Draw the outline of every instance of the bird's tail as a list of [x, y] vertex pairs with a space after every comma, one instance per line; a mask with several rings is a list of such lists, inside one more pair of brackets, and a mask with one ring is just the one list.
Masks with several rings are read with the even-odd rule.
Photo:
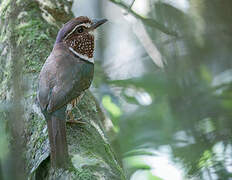
[[48, 128], [48, 133], [50, 146], [51, 158], [51, 163], [53, 167], [58, 168], [66, 168], [68, 164], [68, 150], [66, 136], [66, 129], [65, 112], [65, 108], [62, 108], [58, 110], [46, 117]]

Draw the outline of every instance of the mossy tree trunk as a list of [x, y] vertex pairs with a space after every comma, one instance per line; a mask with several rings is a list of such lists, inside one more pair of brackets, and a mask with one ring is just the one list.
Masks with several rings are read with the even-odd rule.
[[[51, 51], [58, 29], [67, 21], [72, 18], [71, 8], [72, 2], [63, 0], [39, 0], [35, 1], [27, 0], [2, 0], [0, 6], [1, 23], [0, 32], [0, 61], [1, 65], [0, 72], [0, 96], [1, 104], [7, 104], [7, 111], [4, 112], [0, 111], [1, 118], [7, 122], [9, 132], [12, 138], [10, 141], [10, 151], [7, 159], [11, 172], [7, 175], [3, 173], [4, 177], [14, 178], [14, 174], [17, 179], [82, 179], [86, 180], [101, 179], [125, 179], [121, 168], [116, 160], [102, 128], [103, 117], [97, 103], [91, 93], [87, 91], [78, 106], [78, 109], [73, 110], [74, 115], [81, 117], [85, 124], [75, 125], [67, 125], [67, 135], [69, 151], [71, 158], [70, 168], [66, 171], [58, 170], [54, 170], [50, 167], [49, 152], [49, 146], [46, 123], [36, 103], [36, 94], [38, 74], [46, 58]], [[3, 160], [0, 167], [4, 164]]]

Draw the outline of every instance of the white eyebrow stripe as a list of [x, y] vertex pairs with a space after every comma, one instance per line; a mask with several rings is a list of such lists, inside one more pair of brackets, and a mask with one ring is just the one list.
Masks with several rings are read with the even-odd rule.
[[64, 40], [68, 38], [67, 37], [71, 35], [78, 27], [83, 26], [87, 28], [88, 28], [92, 25], [89, 23], [84, 23], [86, 24], [82, 23], [84, 24], [78, 24], [77, 27], [76, 25], [74, 29], [73, 27], [73, 30], [69, 33], [67, 35], [64, 39]]

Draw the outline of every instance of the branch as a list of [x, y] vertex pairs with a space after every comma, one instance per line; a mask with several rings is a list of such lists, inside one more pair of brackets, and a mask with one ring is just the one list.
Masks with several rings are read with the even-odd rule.
[[[58, 29], [57, 27], [71, 18], [70, 10], [71, 4], [66, 4], [67, 0], [38, 0], [34, 1], [28, 0], [20, 1], [8, 0], [4, 0], [4, 6], [0, 8], [5, 10], [0, 12], [1, 27], [0, 25], [0, 53], [6, 48], [6, 53], [1, 53], [0, 60], [3, 72], [0, 71], [0, 120], [4, 117], [10, 125], [15, 127], [17, 131], [22, 129], [22, 135], [15, 132], [14, 140], [16, 144], [13, 146], [17, 154], [12, 156], [10, 165], [16, 170], [11, 173], [10, 171], [3, 172], [17, 177], [9, 179], [107, 179], [124, 180], [125, 176], [115, 156], [103, 129], [102, 124], [104, 117], [96, 101], [91, 92], [87, 91], [76, 108], [72, 109], [75, 118], [81, 118], [84, 123], [79, 125], [67, 125], [67, 140], [69, 148], [70, 162], [68, 171], [55, 170], [51, 168], [49, 156], [50, 151], [49, 146], [47, 128], [46, 122], [38, 107], [35, 102], [35, 96], [31, 96], [31, 93], [35, 95], [37, 90], [38, 74], [44, 61], [50, 53], [54, 43]], [[1, 109], [6, 110], [4, 106], [5, 102], [13, 102], [11, 110], [8, 114], [1, 114]], [[9, 166], [9, 163], [1, 160], [0, 164]], [[23, 171], [26, 170], [25, 175], [27, 177], [19, 178]], [[17, 148], [19, 143], [24, 143], [22, 148]], [[23, 128], [19, 127], [19, 122], [23, 123]], [[23, 155], [19, 162], [20, 155]], [[18, 91], [18, 89], [24, 92]]]
[[164, 67], [164, 62], [163, 62], [161, 54], [157, 48], [154, 42], [153, 43], [143, 24], [139, 21], [133, 28], [134, 32], [143, 46], [146, 51], [155, 64], [159, 67], [162, 68]]
[[138, 19], [142, 20], [142, 22], [149, 26], [153, 28], [159, 29], [160, 31], [169, 35], [175, 36], [179, 36], [178, 35], [176, 32], [172, 31], [171, 31], [166, 27], [155, 20], [153, 19], [144, 17], [138, 14], [129, 7], [124, 3], [120, 1], [121, 2], [114, 0], [108, 0], [115, 4], [126, 10], [129, 13]]

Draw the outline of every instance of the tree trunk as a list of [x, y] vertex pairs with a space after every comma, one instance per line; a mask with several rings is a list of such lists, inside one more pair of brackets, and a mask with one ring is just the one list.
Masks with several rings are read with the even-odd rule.
[[39, 0], [35, 1], [27, 0], [2, 0], [0, 6], [1, 23], [0, 32], [0, 98], [0, 104], [7, 104], [7, 110], [3, 113], [0, 108], [0, 116], [4, 118], [8, 125], [8, 131], [12, 138], [10, 141], [10, 150], [6, 159], [1, 160], [2, 171], [5, 169], [11, 169], [8, 174], [3, 172], [3, 178], [8, 179], [40, 179], [81, 179], [85, 180], [102, 179], [107, 179], [111, 180], [118, 179], [125, 179], [124, 175], [121, 168], [116, 160], [113, 152], [102, 128], [103, 117], [100, 109], [91, 92], [87, 91], [77, 107], [73, 112], [76, 117], [81, 117], [85, 124], [67, 124], [67, 137], [71, 161], [70, 168], [65, 171], [52, 169], [50, 165], [49, 152], [49, 146], [46, 122], [36, 102], [36, 95], [38, 74], [46, 58], [51, 52], [55, 38], [59, 28], [66, 22], [72, 18], [71, 8], [72, 2], [63, 0]]

